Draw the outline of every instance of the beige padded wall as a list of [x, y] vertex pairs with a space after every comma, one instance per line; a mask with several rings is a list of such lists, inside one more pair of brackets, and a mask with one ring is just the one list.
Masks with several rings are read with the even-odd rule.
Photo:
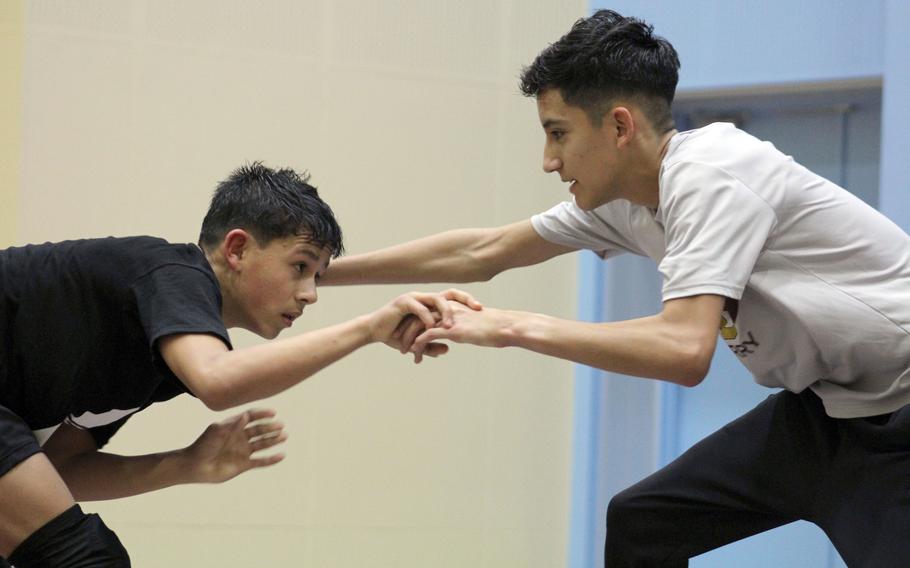
[[[527, 217], [566, 197], [564, 186], [541, 172], [542, 141], [534, 103], [517, 94], [519, 69], [585, 11], [582, 0], [466, 0], [458, 3], [415, 0], [376, 2], [201, 0], [32, 0], [26, 5], [20, 241], [38, 241], [101, 235], [154, 234], [178, 241], [193, 241], [213, 185], [242, 162], [260, 159], [271, 165], [307, 169], [346, 229], [348, 251], [360, 252], [453, 227], [498, 225]], [[516, 350], [454, 349], [450, 356], [418, 365], [381, 346], [370, 346], [266, 404], [277, 409], [291, 433], [285, 462], [270, 470], [249, 473], [221, 486], [181, 487], [118, 502], [91, 504], [118, 531], [139, 567], [557, 567], [565, 564], [571, 455], [572, 365]], [[575, 316], [575, 259], [565, 258], [468, 288], [487, 304]], [[151, 452], [189, 444], [217, 416], [187, 396], [135, 416], [107, 449], [125, 453]], [[320, 289], [320, 300], [295, 327], [295, 334], [371, 310], [411, 286]], [[233, 335], [240, 347], [260, 341], [243, 333]]]
[[21, 87], [23, 24], [23, 3], [19, 0], [0, 1], [0, 67], [3, 71], [0, 75], [0, 247], [8, 246], [16, 241], [17, 231], [19, 179], [21, 135]]

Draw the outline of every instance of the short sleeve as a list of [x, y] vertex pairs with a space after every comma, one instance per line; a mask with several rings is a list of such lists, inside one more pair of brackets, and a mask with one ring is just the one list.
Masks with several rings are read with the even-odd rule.
[[665, 227], [666, 253], [658, 266], [663, 278], [663, 300], [700, 294], [716, 294], [739, 300], [752, 272], [756, 261], [765, 247], [776, 224], [776, 216], [772, 207], [737, 179], [717, 168], [699, 163], [680, 163], [670, 167], [662, 176], [661, 207], [660, 214]]
[[563, 202], [531, 218], [532, 225], [537, 233], [546, 240], [553, 243], [574, 248], [592, 250], [605, 259], [633, 249], [620, 232], [620, 225], [628, 225], [628, 211], [623, 209], [621, 204], [614, 202], [590, 212], [581, 209], [572, 202]]
[[230, 349], [230, 339], [222, 320], [220, 292], [211, 276], [194, 267], [178, 264], [168, 264], [157, 268], [139, 279], [132, 285], [140, 320], [151, 347], [163, 336], [181, 333], [194, 333], [211, 334], [221, 338]]

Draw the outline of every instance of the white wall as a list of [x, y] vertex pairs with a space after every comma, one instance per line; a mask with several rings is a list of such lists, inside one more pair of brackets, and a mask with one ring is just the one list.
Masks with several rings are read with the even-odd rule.
[[[517, 75], [539, 50], [562, 34], [586, 7], [579, 1], [350, 2], [276, 0], [253, 3], [240, 0], [103, 0], [75, 3], [62, 0], [36, 0], [24, 4], [20, 187], [17, 196], [18, 243], [102, 235], [155, 234], [177, 241], [193, 241], [214, 184], [243, 162], [260, 158], [270, 165], [308, 169], [345, 228], [349, 252], [359, 252], [452, 227], [494, 225], [524, 218], [562, 199], [562, 185], [540, 173], [542, 143], [534, 103], [517, 94]], [[565, 564], [571, 447], [571, 364], [525, 353], [464, 348], [418, 367], [382, 347], [369, 347], [271, 401], [290, 430], [286, 461], [272, 470], [250, 473], [223, 486], [175, 488], [121, 502], [91, 504], [121, 536], [138, 566], [212, 566], [551, 567]], [[469, 288], [487, 303], [572, 317], [575, 311], [575, 260], [567, 258]], [[187, 396], [136, 416], [108, 448], [128, 454], [186, 445], [216, 416]], [[311, 329], [363, 313], [409, 287], [321, 290], [320, 302], [296, 327]], [[240, 347], [259, 341], [236, 333]]]

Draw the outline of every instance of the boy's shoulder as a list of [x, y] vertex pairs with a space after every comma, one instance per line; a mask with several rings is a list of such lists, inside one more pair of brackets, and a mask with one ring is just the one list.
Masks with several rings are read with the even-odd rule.
[[203, 251], [193, 243], [172, 243], [162, 238], [150, 236], [132, 236], [127, 237], [105, 237], [42, 243], [8, 248], [0, 252], [0, 265], [5, 276], [11, 279], [21, 278], [27, 281], [36, 278], [43, 280], [48, 278], [60, 281], [93, 282], [97, 284], [118, 282], [128, 284], [165, 266], [181, 266], [211, 274], [211, 270]]

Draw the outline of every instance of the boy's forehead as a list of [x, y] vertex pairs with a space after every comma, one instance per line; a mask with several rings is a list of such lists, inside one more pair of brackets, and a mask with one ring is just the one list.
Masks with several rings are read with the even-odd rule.
[[331, 257], [331, 252], [328, 247], [320, 246], [314, 243], [309, 235], [296, 235], [288, 238], [288, 243], [295, 253], [298, 252], [318, 261], [325, 261], [326, 265]]
[[545, 128], [562, 125], [569, 124], [586, 115], [585, 111], [580, 107], [567, 104], [558, 90], [552, 89], [541, 94], [537, 99], [537, 103], [539, 118], [542, 125]]
[[550, 88], [540, 93], [536, 99], [539, 110], [544, 111], [542, 110], [556, 111], [564, 109], [568, 106], [567, 105], [561, 93], [558, 89]]

